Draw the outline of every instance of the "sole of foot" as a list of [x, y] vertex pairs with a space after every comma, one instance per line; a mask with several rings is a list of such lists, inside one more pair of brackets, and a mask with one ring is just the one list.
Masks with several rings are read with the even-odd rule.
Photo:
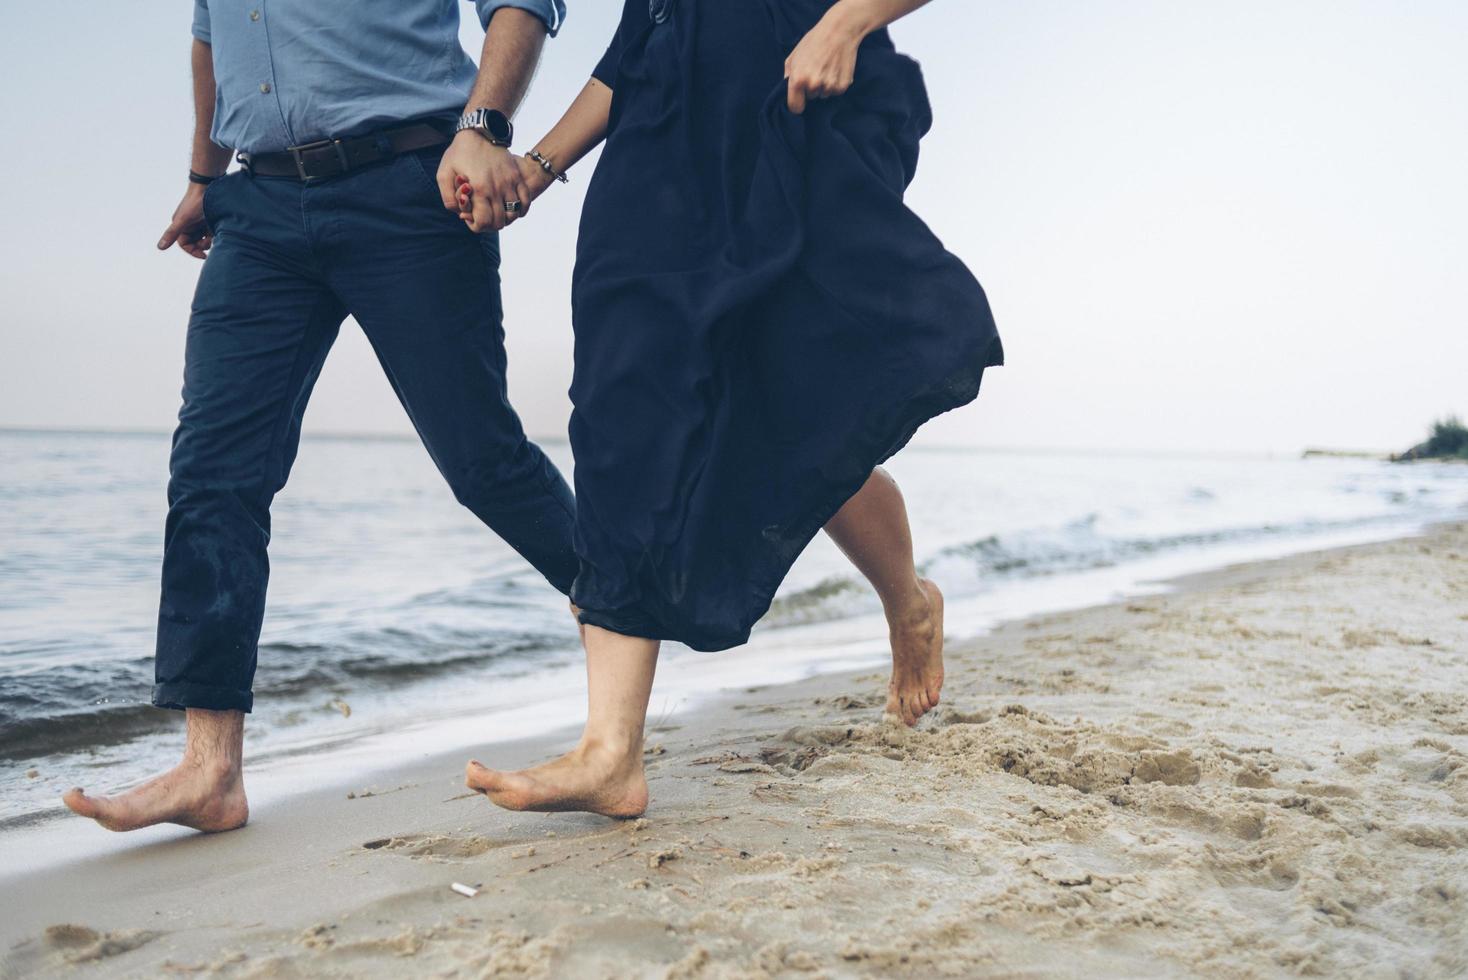
[[648, 803], [648, 789], [639, 754], [632, 763], [621, 759], [598, 759], [578, 750], [547, 764], [518, 771], [497, 771], [471, 760], [466, 767], [466, 785], [502, 808], [515, 811], [554, 812], [588, 812], [620, 819], [636, 818], [644, 813]]
[[182, 765], [129, 791], [113, 796], [90, 796], [79, 786], [62, 795], [64, 804], [77, 815], [91, 819], [109, 831], [124, 832], [164, 823], [180, 825], [206, 833], [217, 833], [241, 828], [248, 820], [249, 810], [242, 780], [239, 775], [207, 776], [197, 767]]
[[893, 670], [884, 716], [910, 727], [916, 725], [921, 717], [938, 705], [944, 678], [943, 651], [943, 594], [936, 584], [926, 579], [919, 579], [919, 586], [925, 600], [925, 608], [914, 609], [889, 626], [893, 653]]

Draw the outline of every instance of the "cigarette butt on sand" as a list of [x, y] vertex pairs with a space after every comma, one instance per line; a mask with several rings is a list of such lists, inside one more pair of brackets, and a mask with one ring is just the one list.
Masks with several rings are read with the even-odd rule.
[[479, 888], [457, 882], [451, 883], [451, 889], [455, 892], [465, 897], [472, 898], [476, 896], [479, 892]]

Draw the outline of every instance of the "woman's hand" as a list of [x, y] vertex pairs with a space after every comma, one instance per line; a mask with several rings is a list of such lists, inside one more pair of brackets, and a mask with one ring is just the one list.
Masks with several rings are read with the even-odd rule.
[[527, 156], [522, 155], [516, 158], [522, 172], [522, 180], [529, 193], [532, 200], [536, 199], [555, 182], [555, 178]]
[[519, 181], [520, 171], [506, 147], [493, 145], [477, 132], [465, 130], [458, 133], [443, 156], [436, 177], [445, 208], [453, 211], [461, 202], [455, 193], [466, 184], [474, 190], [470, 201], [472, 216], [467, 222], [472, 230], [478, 233], [490, 230], [500, 231], [516, 214], [505, 210], [504, 202], [517, 202], [520, 215], [529, 209], [529, 202]]
[[[528, 212], [529, 204], [542, 194], [554, 180], [543, 168], [523, 156], [514, 156], [513, 159], [520, 172], [520, 186], [523, 196], [523, 209], [519, 214], [506, 215], [505, 227]], [[459, 217], [474, 230], [478, 230], [475, 226], [473, 211], [473, 187], [466, 178], [457, 177], [456, 196]]]
[[866, 32], [858, 26], [855, 19], [845, 14], [842, 4], [837, 4], [802, 38], [785, 62], [785, 75], [788, 84], [787, 101], [790, 112], [802, 114], [808, 100], [834, 97], [844, 93], [854, 81], [858, 47]]

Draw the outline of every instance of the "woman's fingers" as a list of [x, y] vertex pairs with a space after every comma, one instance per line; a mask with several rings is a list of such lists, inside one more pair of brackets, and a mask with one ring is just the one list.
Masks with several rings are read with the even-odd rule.
[[853, 80], [852, 76], [836, 68], [827, 72], [811, 75], [798, 72], [787, 77], [787, 103], [792, 113], [799, 114], [803, 113], [809, 101], [831, 98], [841, 95], [850, 88]]
[[787, 80], [787, 103], [792, 113], [801, 114], [810, 100], [835, 97], [845, 92], [853, 82], [860, 40], [860, 36], [844, 30], [829, 18], [824, 18], [803, 37], [785, 60], [784, 69]]
[[792, 77], [787, 80], [787, 104], [790, 111], [795, 114], [802, 114], [805, 110], [807, 99], [807, 90], [805, 80], [796, 77]]
[[[517, 179], [497, 191], [492, 188], [477, 191], [469, 180], [459, 177], [455, 197], [458, 216], [476, 233], [491, 230], [502, 230], [515, 220], [527, 214], [534, 197], [527, 183], [523, 179]], [[507, 204], [514, 205], [513, 209], [506, 208]]]
[[456, 198], [458, 209], [458, 216], [467, 223], [472, 222], [472, 192], [466, 180], [461, 182], [457, 187]]
[[471, 182], [466, 178], [458, 176], [455, 196], [458, 215], [474, 233], [479, 233], [490, 229], [498, 230], [499, 226], [494, 223], [495, 213], [488, 205], [488, 195], [476, 192]]
[[461, 176], [456, 180], [455, 197], [458, 217], [472, 230], [476, 230], [473, 223], [472, 189], [467, 180]]

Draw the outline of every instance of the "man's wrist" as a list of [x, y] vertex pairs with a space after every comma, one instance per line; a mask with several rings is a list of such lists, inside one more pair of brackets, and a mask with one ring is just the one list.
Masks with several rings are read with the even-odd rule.
[[453, 139], [456, 143], [462, 141], [466, 144], [492, 151], [502, 152], [507, 154], [511, 152], [508, 147], [498, 145], [490, 142], [477, 132], [469, 128], [456, 133]]
[[459, 118], [456, 128], [459, 132], [474, 132], [492, 145], [508, 148], [513, 140], [513, 125], [507, 114], [497, 109], [483, 106], [467, 110]]

